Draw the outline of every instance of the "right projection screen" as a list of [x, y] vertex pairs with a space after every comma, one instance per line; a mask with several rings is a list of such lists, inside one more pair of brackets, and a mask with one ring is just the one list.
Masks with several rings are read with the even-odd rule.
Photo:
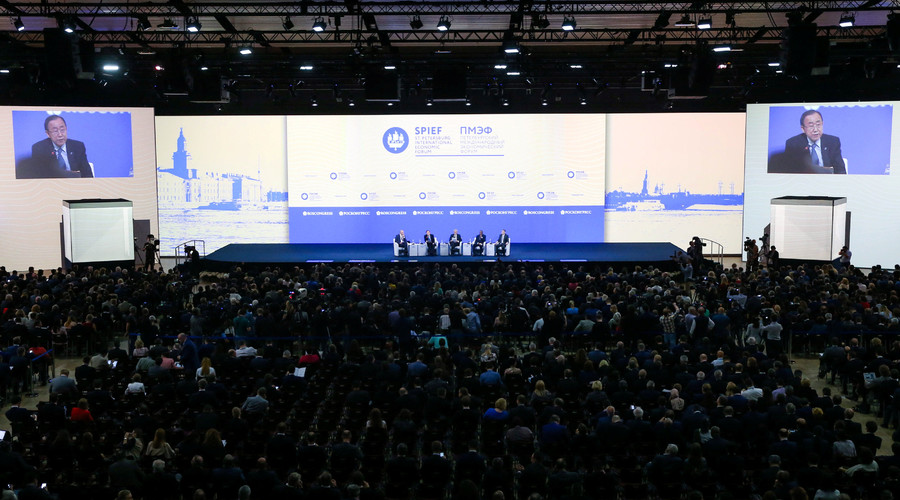
[[[850, 103], [756, 104], [747, 108], [745, 177], [746, 193], [744, 208], [743, 236], [758, 240], [770, 223], [773, 233], [786, 231], [791, 234], [772, 234], [773, 241], [792, 242], [787, 256], [779, 249], [782, 257], [802, 259], [830, 260], [837, 257], [836, 249], [843, 245], [842, 237], [849, 241], [854, 265], [866, 267], [894, 262], [900, 234], [890, 229], [890, 215], [900, 210], [900, 199], [896, 195], [900, 183], [890, 169], [897, 152], [891, 147], [896, 138], [897, 102], [892, 102]], [[831, 199], [841, 200], [841, 210], [811, 210], [819, 201]], [[822, 215], [822, 220], [809, 220], [815, 214]], [[803, 206], [803, 211], [783, 210]], [[802, 218], [792, 221], [791, 212]], [[809, 232], [803, 235], [797, 234], [801, 229]]]

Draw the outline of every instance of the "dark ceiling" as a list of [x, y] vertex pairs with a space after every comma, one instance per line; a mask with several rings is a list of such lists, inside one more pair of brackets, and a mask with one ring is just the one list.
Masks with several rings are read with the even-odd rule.
[[[618, 1], [576, 2], [490, 1], [432, 2], [347, 0], [342, 2], [67, 2], [53, 5], [44, 1], [0, 2], [0, 71], [0, 101], [6, 104], [153, 105], [159, 113], [347, 113], [514, 111], [575, 111], [742, 110], [747, 102], [799, 100], [860, 100], [894, 98], [900, 94], [900, 77], [895, 52], [900, 46], [900, 19], [893, 20], [892, 9], [900, 9], [900, 2], [664, 2]], [[520, 53], [507, 55], [503, 49], [514, 43]], [[442, 17], [451, 24], [445, 32], [437, 29]], [[853, 17], [853, 27], [839, 26], [846, 17]], [[700, 20], [709, 20], [710, 29], [699, 29]], [[574, 21], [574, 30], [563, 30], [565, 21]], [[200, 24], [197, 33], [186, 30], [191, 23]], [[324, 27], [320, 33], [311, 29], [317, 21]], [[119, 71], [101, 69], [112, 62]], [[726, 45], [731, 51], [713, 52]]]

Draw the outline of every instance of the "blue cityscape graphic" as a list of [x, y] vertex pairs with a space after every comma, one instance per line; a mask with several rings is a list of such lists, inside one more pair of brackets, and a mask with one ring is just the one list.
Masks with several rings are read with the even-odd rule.
[[649, 174], [646, 169], [641, 192], [630, 192], [620, 189], [607, 192], [605, 199], [606, 211], [682, 211], [694, 206], [742, 206], [744, 201], [744, 193], [734, 193], [734, 186], [730, 183], [728, 193], [723, 193], [723, 183], [719, 182], [719, 193], [693, 193], [679, 185], [675, 191], [667, 192], [664, 184], [655, 184], [651, 190], [649, 186]]

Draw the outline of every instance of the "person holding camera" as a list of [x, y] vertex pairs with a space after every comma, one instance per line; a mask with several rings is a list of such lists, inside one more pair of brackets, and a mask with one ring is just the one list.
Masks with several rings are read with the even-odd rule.
[[159, 241], [155, 240], [155, 236], [152, 234], [147, 235], [147, 242], [143, 245], [143, 250], [145, 254], [145, 270], [149, 272], [154, 270], [157, 250], [159, 246]]
[[747, 269], [749, 273], [759, 268], [759, 259], [760, 253], [759, 248], [755, 239], [746, 238], [744, 244], [744, 249], [747, 254]]
[[839, 252], [839, 256], [836, 260], [836, 267], [840, 270], [845, 269], [850, 266], [851, 261], [852, 253], [847, 246], [843, 246]]

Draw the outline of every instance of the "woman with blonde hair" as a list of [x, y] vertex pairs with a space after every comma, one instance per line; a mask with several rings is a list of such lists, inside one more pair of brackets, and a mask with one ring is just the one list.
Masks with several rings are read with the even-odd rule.
[[216, 374], [216, 370], [211, 366], [211, 359], [205, 356], [201, 362], [201, 366], [197, 369], [196, 374], [196, 378], [204, 378], [212, 376], [213, 378]]
[[145, 345], [142, 339], [138, 338], [135, 342], [134, 347], [132, 354], [132, 358], [138, 359], [147, 356], [149, 352], [149, 350]]
[[501, 397], [496, 400], [493, 408], [489, 408], [483, 415], [483, 419], [487, 421], [497, 421], [501, 422], [509, 419], [509, 414], [507, 410], [507, 403], [506, 399]]

